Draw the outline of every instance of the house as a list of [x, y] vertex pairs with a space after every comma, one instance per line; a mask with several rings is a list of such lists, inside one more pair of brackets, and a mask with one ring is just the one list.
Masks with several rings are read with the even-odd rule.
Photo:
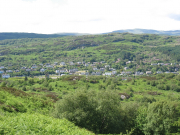
[[151, 63], [152, 67], [153, 66], [159, 65], [156, 63]]
[[90, 65], [85, 63], [84, 66], [87, 67]]
[[105, 65], [105, 68], [109, 68], [108, 67], [110, 68], [110, 65]]
[[69, 62], [69, 66], [70, 64], [71, 66], [75, 64], [73, 62]]
[[61, 66], [65, 66], [66, 65], [65, 62], [61, 62], [60, 64]]
[[53, 68], [53, 66], [51, 65], [46, 65], [47, 68]]
[[96, 73], [94, 72], [92, 72], [91, 75], [96, 75]]
[[129, 69], [129, 67], [124, 67], [124, 71], [125, 70]]
[[41, 64], [38, 65], [43, 66], [42, 62]]
[[145, 72], [141, 72], [137, 71], [139, 72], [135, 72], [135, 75], [143, 75], [144, 73]]
[[94, 71], [97, 70], [98, 70], [95, 66], [93, 69]]
[[150, 71], [146, 71], [146, 74], [152, 74], [152, 72]]
[[117, 73], [117, 71], [112, 71], [112, 75], [118, 74]]
[[58, 74], [61, 72], [58, 70], [56, 70], [55, 73]]
[[127, 61], [129, 62], [126, 62], [126, 65], [131, 63], [131, 61]]
[[4, 73], [4, 71], [0, 70], [0, 74]]
[[164, 65], [164, 63], [158, 63], [158, 65]]
[[26, 68], [27, 67], [22, 67], [20, 68], [25, 70]]
[[14, 71], [10, 70], [6, 70], [6, 73], [12, 73]]
[[97, 62], [93, 62], [93, 64], [100, 64]]
[[105, 61], [101, 61], [100, 63], [103, 64], [101, 63], [105, 63]]
[[38, 67], [36, 66], [32, 66], [31, 69], [36, 69]]
[[40, 69], [40, 72], [45, 72], [45, 69], [41, 68], [43, 69]]
[[78, 65], [83, 64], [81, 62], [77, 62]]
[[177, 72], [170, 72], [174, 74], [180, 74]]
[[117, 69], [109, 68], [110, 71], [113, 71]]
[[105, 72], [105, 74], [103, 75], [110, 76], [113, 74], [111, 72]]
[[105, 71], [105, 68], [100, 68], [100, 71], [103, 72]]
[[58, 62], [54, 62], [54, 65], [58, 65]]
[[78, 71], [78, 69], [69, 69], [69, 73], [74, 73]]
[[26, 69], [27, 72], [31, 71], [31, 69], [27, 68], [29, 69]]
[[159, 74], [164, 73], [162, 71], [158, 71], [155, 73]]
[[10, 78], [10, 75], [8, 74], [4, 74], [3, 73], [2, 78]]
[[96, 75], [101, 75], [101, 72], [96, 72], [95, 76]]
[[167, 73], [171, 73], [168, 71], [164, 72]]
[[176, 73], [179, 69], [177, 68], [175, 68]]
[[0, 66], [0, 69], [4, 69], [5, 67], [4, 66]]
[[15, 72], [21, 72], [19, 70], [15, 70]]
[[130, 71], [126, 72], [121, 72], [120, 76], [121, 75], [129, 75], [133, 73]]

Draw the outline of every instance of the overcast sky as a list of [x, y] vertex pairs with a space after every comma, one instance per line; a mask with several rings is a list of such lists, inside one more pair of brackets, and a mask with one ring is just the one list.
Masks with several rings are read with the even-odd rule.
[[54, 33], [68, 32], [89, 33], [99, 33], [110, 32], [115, 30], [128, 29], [140, 28], [144, 29], [167, 30], [180, 30], [180, 0], [0, 0], [0, 32], [28, 32], [49, 34]]

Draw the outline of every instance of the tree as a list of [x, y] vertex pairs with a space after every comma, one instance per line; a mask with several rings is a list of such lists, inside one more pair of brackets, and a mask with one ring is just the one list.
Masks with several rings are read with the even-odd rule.
[[67, 95], [56, 103], [54, 113], [53, 111], [53, 116], [57, 118], [65, 118], [79, 126], [85, 128], [94, 132], [95, 133], [105, 134], [112, 133], [116, 133], [125, 132], [126, 126], [125, 128], [125, 123], [123, 120], [125, 114], [124, 114], [120, 104], [120, 97], [114, 92], [110, 91], [110, 92], [106, 91], [98, 92], [94, 91], [84, 90], [83, 91], [79, 91], [75, 93], [72, 93]]
[[143, 131], [145, 135], [146, 134], [163, 135], [174, 132], [176, 132], [177, 129], [174, 128], [172, 124], [177, 120], [178, 112], [176, 106], [177, 103], [164, 101], [160, 101], [158, 102], [153, 102], [153, 103], [148, 105], [148, 107], [142, 107], [140, 110], [139, 114], [136, 119], [137, 125], [137, 127]]
[[28, 79], [27, 75], [26, 77], [25, 75], [24, 81], [27, 81]]

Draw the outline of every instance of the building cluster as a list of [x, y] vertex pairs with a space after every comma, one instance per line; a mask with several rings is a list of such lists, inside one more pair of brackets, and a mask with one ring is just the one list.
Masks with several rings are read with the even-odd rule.
[[[29, 68], [25, 67], [21, 67], [20, 69], [12, 70], [5, 70], [7, 69], [3, 66], [0, 66], [0, 74], [2, 74], [2, 78], [8, 78], [10, 77], [10, 73], [16, 72], [20, 72], [20, 70], [23, 70], [27, 72], [34, 71], [44, 72], [48, 69], [54, 69], [56, 74], [60, 75], [64, 75], [68, 74], [70, 75], [74, 74], [81, 75], [101, 75], [110, 76], [114, 75], [121, 76], [134, 75], [138, 76], [143, 75], [148, 75], [152, 74], [152, 71], [140, 72], [132, 72], [127, 70], [131, 70], [130, 68], [126, 67], [124, 67], [124, 72], [123, 70], [120, 74], [116, 69], [110, 67], [110, 65], [107, 65], [105, 61], [101, 61], [101, 62], [80, 62], [69, 62], [67, 63], [63, 62], [57, 63], [59, 62], [55, 62], [52, 64], [48, 63], [44, 64], [40, 64], [38, 65], [34, 64], [30, 67]], [[85, 71], [79, 71], [77, 67], [80, 67], [78, 66], [90, 67], [88, 66], [92, 67], [92, 71], [91, 72]], [[154, 66], [158, 66], [159, 65], [163, 66], [170, 65], [179, 65], [175, 63], [153, 63], [150, 65]], [[166, 71], [168, 72], [157, 71], [156, 74], [167, 73], [171, 73], [178, 74], [178, 68], [174, 68], [176, 72], [172, 72]], [[101, 64], [104, 66], [99, 68], [98, 68], [97, 64]], [[134, 62], [130, 61], [127, 61], [126, 64], [127, 65]], [[69, 69], [67, 69], [67, 64], [68, 66]]]

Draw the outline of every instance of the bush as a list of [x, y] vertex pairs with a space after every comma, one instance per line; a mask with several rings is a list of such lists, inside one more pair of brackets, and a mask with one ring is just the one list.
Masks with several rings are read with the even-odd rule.
[[67, 95], [56, 103], [54, 113], [53, 111], [53, 116], [57, 118], [65, 118], [73, 122], [77, 125], [79, 126], [100, 134], [116, 133], [125, 132], [126, 127], [125, 126], [125, 122], [123, 121], [124, 115], [122, 108], [121, 110], [120, 101], [120, 97], [115, 93], [111, 91], [110, 92], [106, 91], [102, 91], [98, 93], [94, 91], [89, 91], [85, 90], [87, 91], [79, 91], [76, 93], [72, 93]]
[[147, 108], [145, 107], [140, 108], [139, 111], [138, 115], [136, 119], [137, 125], [136, 127], [142, 131], [144, 132], [144, 134], [164, 135], [174, 132], [176, 130], [172, 124], [177, 120], [178, 112], [176, 107], [176, 103], [172, 102], [160, 101], [158, 102], [154, 102], [151, 104], [149, 104]]

